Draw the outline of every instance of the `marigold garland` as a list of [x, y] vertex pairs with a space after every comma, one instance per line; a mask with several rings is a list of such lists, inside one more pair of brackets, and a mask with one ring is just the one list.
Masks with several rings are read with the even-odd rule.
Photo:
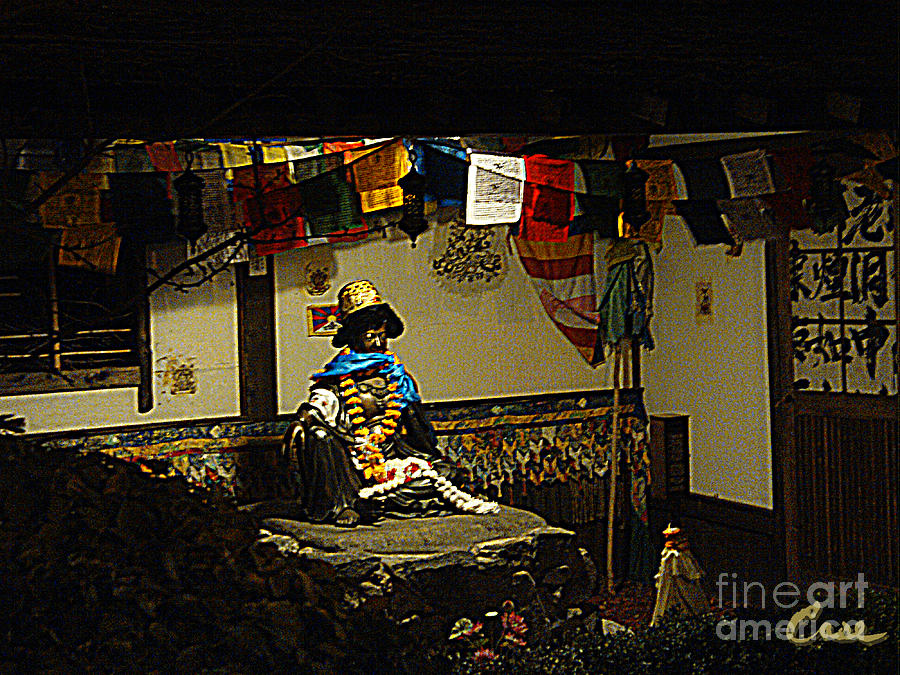
[[339, 387], [356, 441], [351, 450], [352, 461], [356, 469], [362, 471], [365, 478], [374, 480], [374, 484], [359, 490], [360, 498], [378, 498], [416, 477], [424, 477], [431, 480], [440, 494], [460, 510], [475, 513], [495, 513], [500, 509], [498, 504], [480, 499], [462, 491], [436, 472], [428, 461], [414, 457], [385, 461], [381, 446], [397, 430], [399, 418], [402, 414], [401, 396], [397, 392], [399, 385], [395, 382], [388, 382], [387, 389], [391, 392], [386, 397], [386, 408], [383, 419], [371, 428], [365, 426], [366, 420], [363, 415], [362, 400], [355, 382], [350, 374], [341, 375]]

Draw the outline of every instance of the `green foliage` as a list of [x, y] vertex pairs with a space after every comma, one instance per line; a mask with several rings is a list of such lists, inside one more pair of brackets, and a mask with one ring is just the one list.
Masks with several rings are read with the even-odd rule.
[[[610, 673], [635, 675], [650, 672], [664, 672], [668, 674], [741, 673], [760, 675], [790, 672], [804, 675], [842, 673], [894, 673], [898, 671], [898, 595], [896, 591], [869, 589], [865, 596], [865, 607], [859, 608], [854, 601], [845, 609], [826, 609], [820, 620], [865, 620], [867, 634], [888, 632], [888, 639], [876, 645], [841, 644], [819, 640], [803, 647], [773, 636], [769, 639], [721, 639], [716, 630], [720, 617], [709, 616], [701, 618], [667, 617], [659, 626], [635, 633], [621, 633], [605, 636], [585, 626], [557, 631], [547, 641], [513, 650], [503, 650], [493, 660], [476, 662], [470, 655], [455, 662], [453, 672], [459, 674], [589, 674]], [[791, 618], [792, 611], [772, 612], [741, 610], [728, 617], [746, 620], [775, 622]]]

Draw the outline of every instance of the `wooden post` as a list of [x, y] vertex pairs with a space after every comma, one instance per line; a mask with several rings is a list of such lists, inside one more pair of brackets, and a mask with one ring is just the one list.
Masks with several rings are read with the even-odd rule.
[[619, 384], [620, 368], [622, 360], [622, 351], [621, 342], [615, 344], [614, 352], [613, 375], [613, 413], [611, 433], [612, 437], [611, 444], [610, 489], [607, 513], [608, 517], [607, 530], [606, 562], [607, 590], [611, 595], [615, 593], [613, 556], [614, 524], [618, 462], [618, 429], [619, 407]]

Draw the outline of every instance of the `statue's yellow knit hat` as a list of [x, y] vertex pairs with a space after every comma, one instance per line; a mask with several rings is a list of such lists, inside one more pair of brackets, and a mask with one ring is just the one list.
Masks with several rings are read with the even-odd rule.
[[338, 303], [342, 318], [345, 318], [354, 312], [364, 308], [384, 303], [377, 290], [370, 280], [360, 280], [349, 283], [342, 287], [338, 293]]
[[332, 344], [336, 347], [342, 347], [349, 344], [353, 335], [366, 327], [377, 328], [381, 323], [385, 324], [387, 337], [392, 339], [398, 337], [403, 331], [404, 327], [402, 321], [388, 304], [381, 297], [373, 283], [367, 279], [347, 283], [338, 292], [339, 321], [340, 327], [332, 339]]

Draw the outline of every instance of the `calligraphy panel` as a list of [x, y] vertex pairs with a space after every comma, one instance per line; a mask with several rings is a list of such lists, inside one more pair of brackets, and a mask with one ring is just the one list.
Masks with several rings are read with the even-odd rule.
[[790, 288], [792, 308], [792, 337], [796, 388], [805, 390], [880, 394], [896, 394], [898, 390], [897, 376], [896, 291], [895, 215], [892, 200], [883, 198], [870, 188], [846, 180], [834, 185], [841, 193], [846, 210], [841, 218], [828, 219], [823, 227], [791, 232]]
[[795, 383], [796, 388], [823, 391], [842, 391], [842, 364], [849, 355], [850, 350], [848, 342], [841, 334], [841, 324], [812, 321], [793, 326], [793, 339]]

